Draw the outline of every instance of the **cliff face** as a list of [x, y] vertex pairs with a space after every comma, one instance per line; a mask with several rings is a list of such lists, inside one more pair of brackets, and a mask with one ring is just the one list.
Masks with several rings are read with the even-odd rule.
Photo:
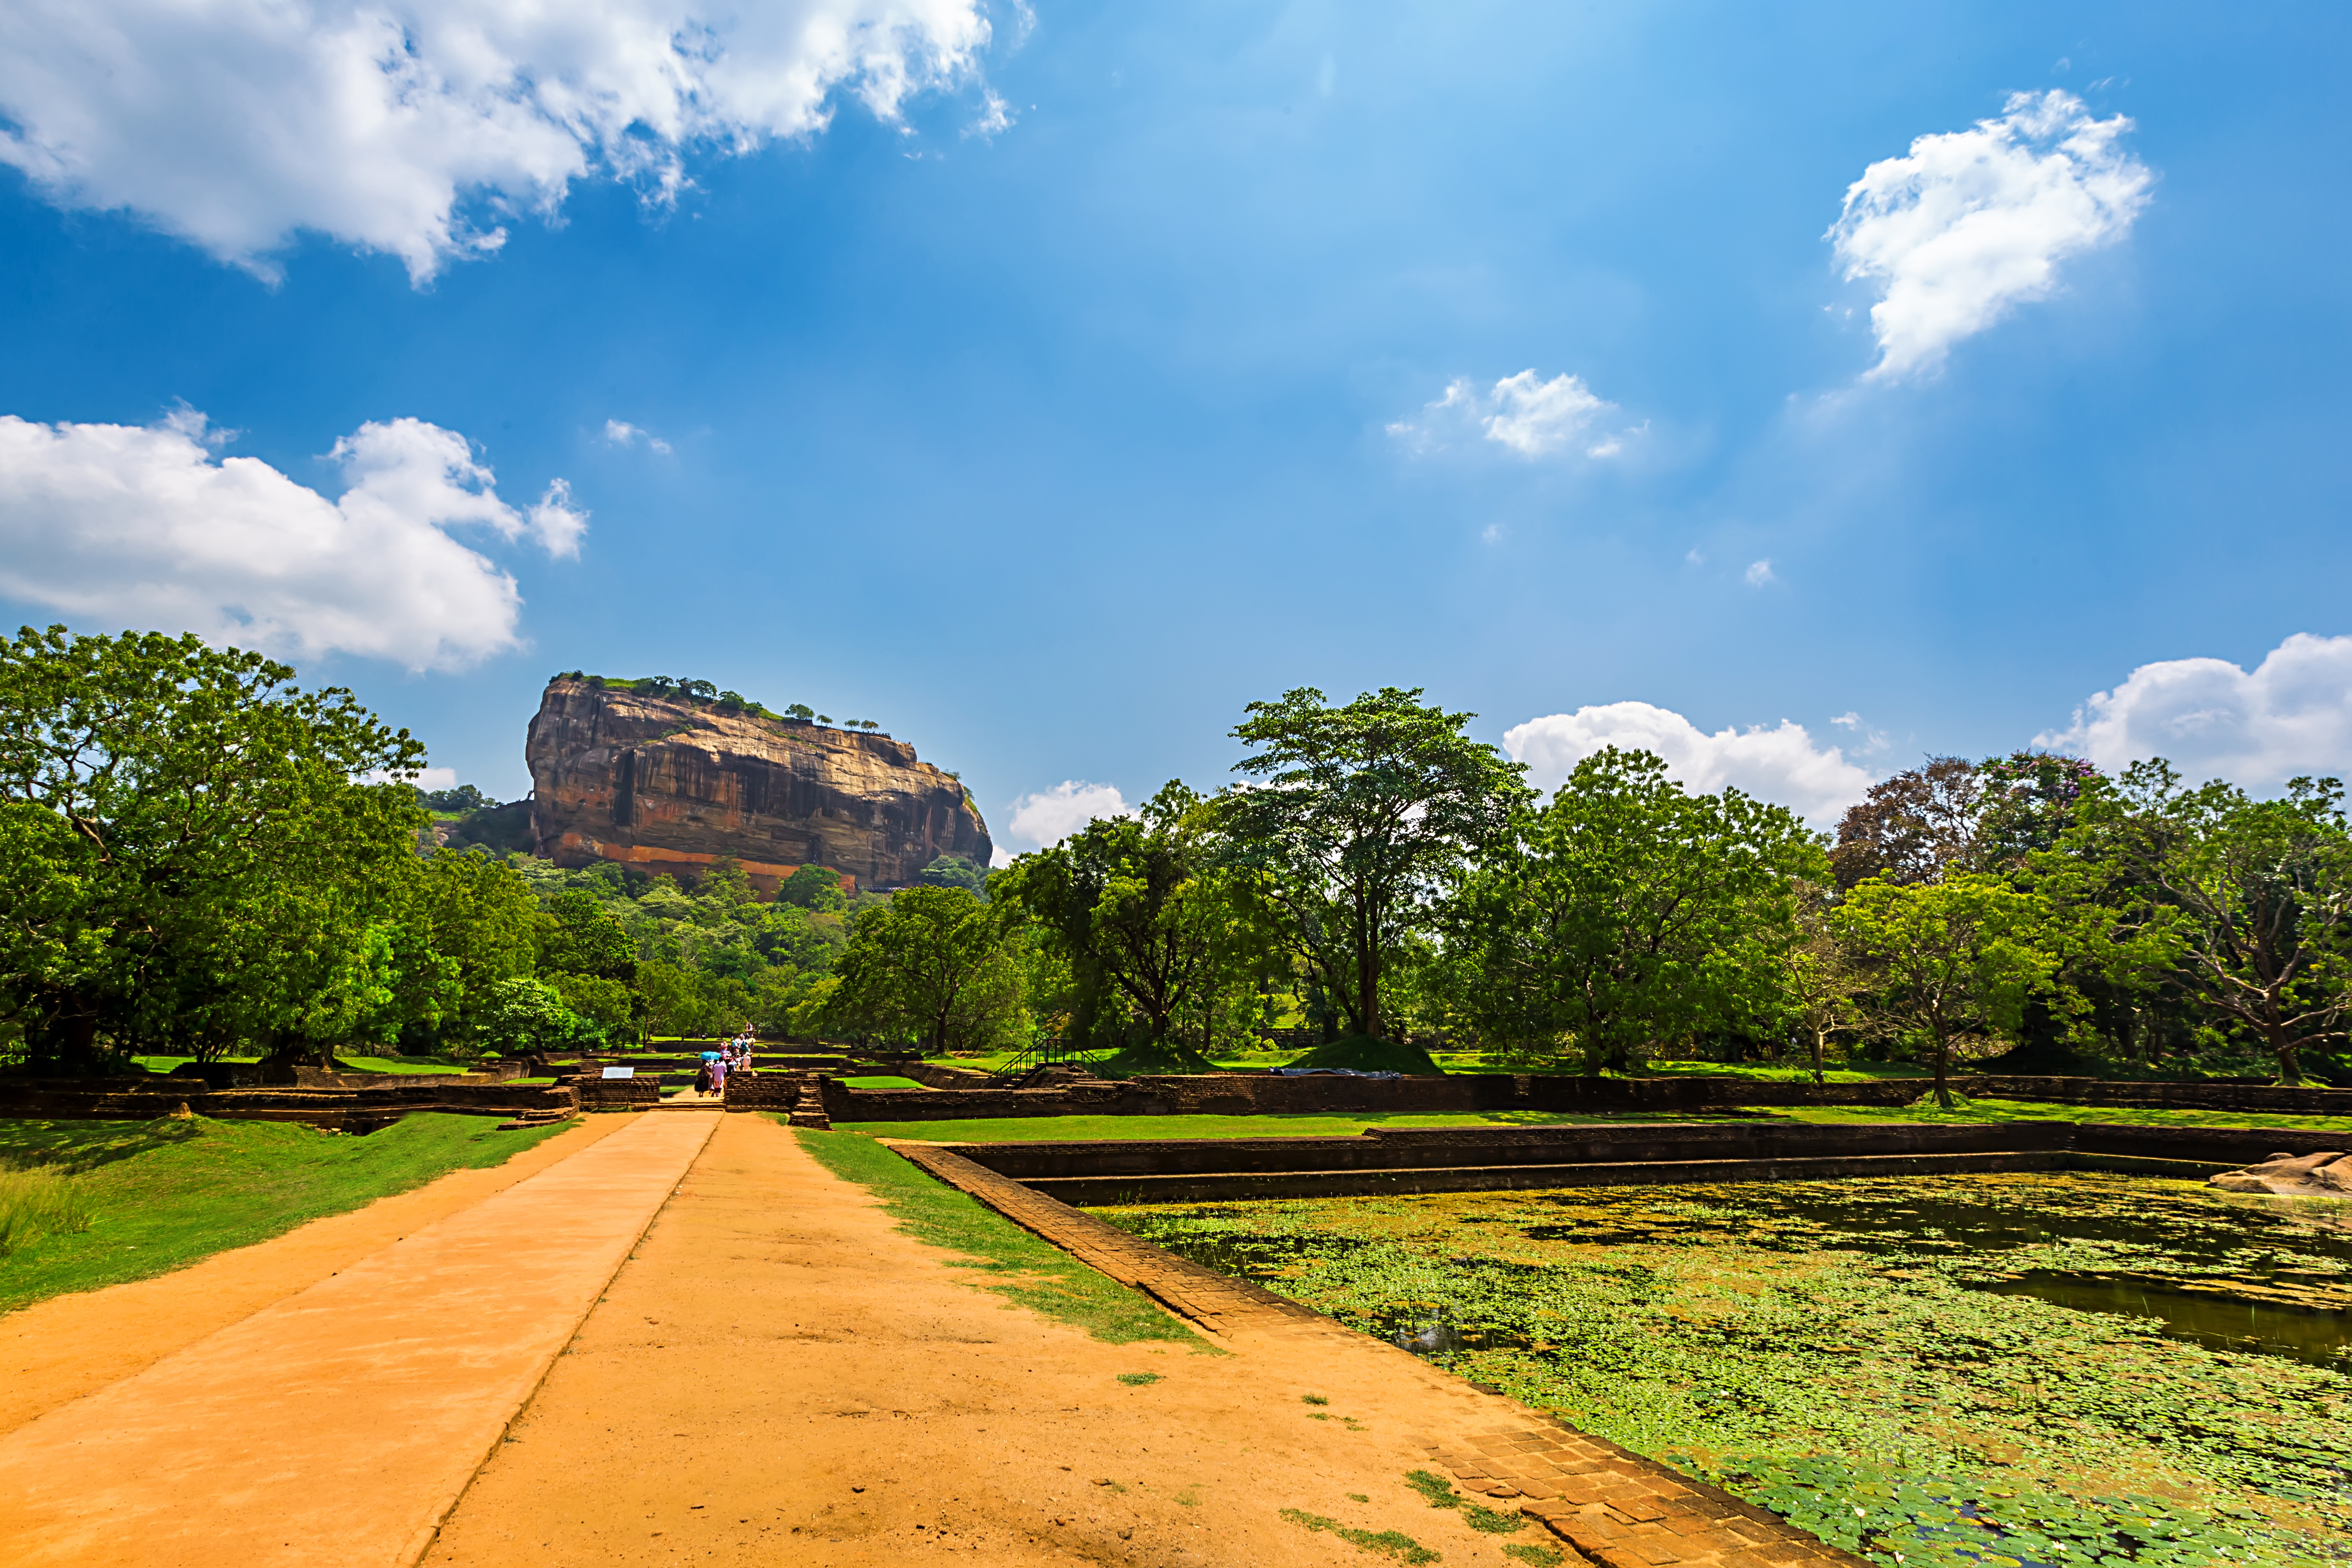
[[916, 757], [913, 748], [887, 737], [743, 713], [725, 714], [707, 704], [561, 678], [549, 683], [525, 744], [540, 852], [570, 868], [608, 859], [658, 874], [694, 875], [722, 856], [735, 857], [764, 893], [803, 864], [816, 863], [851, 875], [868, 889], [906, 886], [940, 855], [961, 856], [985, 867], [992, 848], [985, 826], [958, 781]]

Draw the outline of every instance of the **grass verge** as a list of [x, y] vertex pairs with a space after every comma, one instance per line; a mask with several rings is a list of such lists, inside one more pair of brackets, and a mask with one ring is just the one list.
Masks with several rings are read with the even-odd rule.
[[982, 1288], [1054, 1319], [1079, 1327], [1097, 1339], [1114, 1343], [1160, 1340], [1208, 1348], [1191, 1330], [1138, 1292], [1112, 1281], [963, 1194], [937, 1181], [877, 1142], [854, 1133], [793, 1129], [804, 1147], [834, 1174], [865, 1187], [879, 1198], [904, 1234], [961, 1256], [953, 1267], [971, 1268], [988, 1278]]
[[845, 1087], [860, 1089], [904, 1089], [919, 1090], [928, 1087], [915, 1080], [899, 1076], [866, 1076], [845, 1078], [840, 1080]]
[[453, 1170], [497, 1165], [559, 1129], [498, 1132], [490, 1118], [418, 1113], [367, 1137], [330, 1133], [296, 1124], [167, 1118], [147, 1122], [26, 1120], [0, 1122], [0, 1166], [68, 1184], [89, 1212], [87, 1229], [46, 1232], [0, 1260], [0, 1311], [12, 1310], [52, 1296], [145, 1279], [189, 1265], [215, 1253], [268, 1240], [313, 1218], [356, 1209], [380, 1197], [412, 1189]]
[[1288, 1136], [1354, 1136], [1372, 1128], [1466, 1128], [1691, 1121], [1690, 1112], [1579, 1115], [1530, 1111], [1378, 1115], [1335, 1112], [1274, 1113], [1255, 1115], [1081, 1116], [836, 1123], [836, 1130], [911, 1141], [964, 1142], [1259, 1138]]
[[1985, 1124], [2029, 1120], [2142, 1126], [2257, 1128], [2352, 1131], [2352, 1117], [2176, 1109], [2105, 1107], [1993, 1099], [1969, 1100], [1957, 1096], [1955, 1109], [1946, 1112], [1928, 1105], [1889, 1108], [1843, 1107], [1771, 1108], [1774, 1115], [1812, 1123], [1906, 1122], [1937, 1124]]

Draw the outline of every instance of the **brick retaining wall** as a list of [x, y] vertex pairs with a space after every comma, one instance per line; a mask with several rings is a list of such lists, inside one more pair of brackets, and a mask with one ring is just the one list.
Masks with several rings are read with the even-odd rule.
[[2025, 1121], [1965, 1126], [1931, 1124], [1675, 1123], [1370, 1131], [1355, 1137], [1021, 1142], [937, 1145], [1003, 1178], [1069, 1203], [1094, 1204], [1465, 1191], [2036, 1170], [2105, 1169], [2198, 1179], [2283, 1152], [2300, 1154], [2345, 1146], [2346, 1133], [2256, 1129], [2158, 1128]]
[[[1927, 1079], [1902, 1079], [1822, 1085], [1701, 1076], [1631, 1079], [1560, 1075], [1465, 1074], [1387, 1080], [1343, 1078], [1277, 1078], [1265, 1073], [1146, 1077], [1035, 1089], [854, 1089], [829, 1075], [821, 1080], [826, 1112], [836, 1123], [1068, 1115], [1270, 1114], [1333, 1111], [1402, 1114], [1460, 1113], [1515, 1110], [1563, 1113], [1690, 1112], [1721, 1108], [1843, 1105], [1890, 1108], [1908, 1105], [1931, 1090]], [[2156, 1107], [2352, 1116], [2352, 1090], [2010, 1076], [1978, 1076], [1953, 1079], [1953, 1089], [1965, 1095], [2121, 1108]]]
[[355, 1089], [283, 1088], [211, 1089], [197, 1082], [157, 1077], [149, 1078], [0, 1080], [0, 1119], [146, 1121], [174, 1115], [183, 1108], [215, 1119], [286, 1121], [343, 1131], [372, 1131], [416, 1110], [510, 1118], [528, 1111], [568, 1113], [579, 1105], [572, 1090], [557, 1087], [447, 1082], [442, 1075], [418, 1076], [386, 1086]]

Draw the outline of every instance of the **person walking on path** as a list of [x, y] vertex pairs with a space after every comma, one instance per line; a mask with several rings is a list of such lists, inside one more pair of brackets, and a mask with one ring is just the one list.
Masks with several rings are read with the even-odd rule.
[[723, 1098], [725, 1080], [728, 1069], [728, 1062], [723, 1055], [711, 1064], [710, 1078], [710, 1093]]

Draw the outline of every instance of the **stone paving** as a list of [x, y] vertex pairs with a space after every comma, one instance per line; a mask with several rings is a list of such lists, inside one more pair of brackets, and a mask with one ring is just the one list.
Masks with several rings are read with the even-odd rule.
[[474, 1205], [435, 1222], [106, 1387], [37, 1416], [0, 1439], [0, 1564], [84, 1568], [398, 1567], [415, 1561], [722, 1120], [714, 1109], [695, 1116], [646, 1116]]
[[[1426, 1436], [1419, 1446], [1465, 1489], [1507, 1502], [1545, 1523], [1576, 1554], [1604, 1568], [1790, 1568], [1807, 1563], [1867, 1568], [1867, 1561], [1831, 1546], [1751, 1504], [1481, 1388], [1475, 1394], [1480, 1419], [1451, 1434]], [[887, 1141], [901, 1156], [1111, 1278], [1155, 1298], [1230, 1348], [1243, 1351], [1257, 1336], [1331, 1335], [1353, 1351], [1374, 1342], [1300, 1304], [1182, 1258], [938, 1145]], [[1406, 1358], [1419, 1374], [1468, 1386], [1416, 1358]]]

